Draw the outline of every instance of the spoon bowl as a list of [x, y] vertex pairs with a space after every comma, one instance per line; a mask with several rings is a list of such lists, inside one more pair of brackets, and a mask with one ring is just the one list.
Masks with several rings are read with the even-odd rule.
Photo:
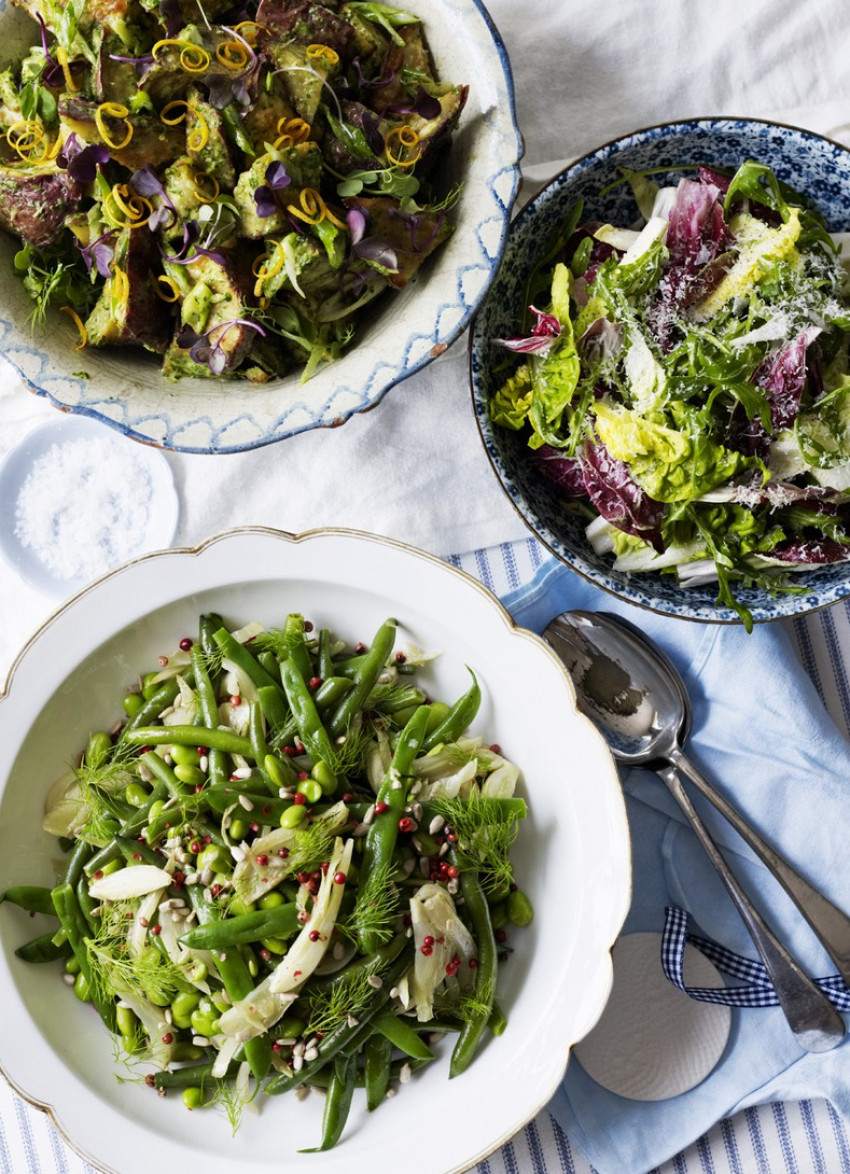
[[680, 746], [692, 729], [692, 705], [679, 671], [660, 649], [631, 624], [614, 615], [575, 610], [556, 617], [542, 633], [569, 670], [576, 689], [579, 707], [601, 729], [617, 762], [625, 766], [649, 766], [662, 779], [711, 860], [748, 929], [765, 966], [795, 1038], [804, 1049], [815, 1052], [829, 1050], [842, 1041], [845, 1031], [842, 1019], [821, 990], [801, 970], [742, 889], [694, 807], [680, 777], [684, 774], [736, 829], [785, 888], [833, 957], [846, 983], [850, 977], [850, 918], [828, 901], [756, 832], [685, 756]]

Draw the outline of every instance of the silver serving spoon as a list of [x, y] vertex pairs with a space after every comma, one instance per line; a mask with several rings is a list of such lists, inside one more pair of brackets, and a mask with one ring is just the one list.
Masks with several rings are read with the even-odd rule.
[[831, 954], [845, 979], [850, 973], [850, 920], [812, 887], [755, 832], [684, 756], [680, 744], [690, 732], [692, 710], [679, 673], [664, 654], [633, 626], [608, 613], [563, 612], [542, 633], [572, 674], [581, 710], [599, 726], [617, 761], [627, 766], [647, 765], [664, 781], [717, 870], [748, 929], [775, 988], [784, 1013], [800, 1046], [815, 1053], [836, 1047], [845, 1034], [844, 1021], [829, 1000], [803, 972], [765, 922], [737, 881], [695, 810], [681, 780], [679, 770], [721, 811], [786, 889]]

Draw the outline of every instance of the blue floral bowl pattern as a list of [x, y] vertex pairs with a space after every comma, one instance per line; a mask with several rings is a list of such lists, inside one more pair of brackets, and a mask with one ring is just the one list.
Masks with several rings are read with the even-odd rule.
[[[449, 183], [462, 182], [463, 192], [455, 213], [456, 232], [401, 294], [383, 298], [347, 353], [302, 385], [297, 374], [260, 386], [244, 381], [186, 379], [172, 384], [162, 377], [156, 360], [132, 349], [75, 352], [76, 329], [65, 314], [52, 313], [44, 330], [33, 331], [29, 321], [33, 305], [13, 271], [12, 260], [18, 247], [13, 237], [0, 233], [0, 350], [33, 392], [49, 399], [56, 407], [102, 420], [130, 437], [177, 451], [200, 453], [239, 453], [321, 426], [335, 426], [378, 403], [389, 389], [436, 358], [463, 332], [481, 301], [498, 267], [518, 186], [522, 144], [517, 127], [512, 76], [505, 47], [481, 0], [412, 0], [405, 8], [421, 14], [441, 78], [471, 85], [469, 99], [445, 166]], [[37, 26], [25, 13], [0, 0], [1, 68], [20, 58], [37, 38]]]
[[[850, 150], [801, 128], [745, 119], [702, 119], [650, 127], [602, 146], [565, 169], [525, 207], [512, 224], [502, 266], [474, 322], [470, 337], [470, 367], [474, 407], [483, 443], [502, 486], [527, 525], [552, 552], [581, 575], [620, 598], [662, 614], [706, 622], [739, 623], [736, 612], [716, 605], [713, 587], [681, 588], [672, 576], [627, 574], [614, 571], [610, 556], [596, 555], [585, 538], [583, 521], [566, 513], [557, 492], [531, 469], [524, 436], [491, 424], [487, 404], [506, 376], [497, 370], [493, 339], [514, 336], [526, 281], [577, 200], [584, 200], [584, 216], [626, 226], [639, 215], [629, 185], [622, 182], [621, 168], [661, 170], [652, 178], [662, 183], [678, 180], [681, 169], [701, 164], [734, 169], [748, 157], [769, 164], [780, 179], [808, 196], [823, 215], [830, 231], [850, 230]], [[794, 576], [793, 583], [806, 589], [800, 594], [772, 596], [760, 588], [736, 588], [736, 593], [758, 622], [802, 614], [838, 601], [850, 593], [850, 565], [841, 564]]]

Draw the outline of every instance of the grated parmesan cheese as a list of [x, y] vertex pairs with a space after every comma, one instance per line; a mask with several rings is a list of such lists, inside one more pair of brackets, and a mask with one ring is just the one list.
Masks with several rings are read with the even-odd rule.
[[150, 473], [133, 453], [107, 436], [56, 443], [35, 461], [21, 487], [15, 505], [15, 535], [56, 578], [68, 580], [94, 578], [138, 553], [146, 535], [153, 491]]

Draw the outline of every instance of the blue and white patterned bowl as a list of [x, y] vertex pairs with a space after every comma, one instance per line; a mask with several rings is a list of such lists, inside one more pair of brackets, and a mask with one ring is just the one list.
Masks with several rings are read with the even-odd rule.
[[[584, 156], [562, 172], [527, 205], [513, 222], [500, 271], [475, 319], [470, 337], [470, 367], [474, 408], [483, 442], [501, 485], [528, 526], [553, 553], [582, 576], [626, 601], [671, 616], [708, 622], [740, 622], [735, 611], [716, 605], [713, 587], [681, 588], [671, 576], [630, 574], [613, 571], [611, 557], [595, 554], [586, 539], [582, 520], [565, 513], [557, 492], [532, 469], [524, 436], [492, 424], [486, 407], [504, 378], [492, 340], [516, 335], [526, 280], [577, 200], [584, 199], [584, 216], [627, 226], [639, 215], [629, 185], [622, 183], [620, 168], [662, 170], [652, 178], [662, 183], [679, 179], [678, 169], [701, 164], [734, 169], [748, 157], [769, 164], [780, 179], [808, 197], [823, 215], [830, 231], [850, 230], [850, 151], [837, 143], [801, 129], [769, 122], [739, 119], [701, 119], [650, 127], [609, 143]], [[798, 615], [826, 606], [850, 594], [850, 565], [841, 564], [794, 576], [794, 584], [807, 588], [803, 594], [771, 596], [760, 588], [736, 588], [736, 593], [757, 622]]]
[[[223, 453], [249, 450], [319, 426], [335, 426], [378, 403], [389, 389], [440, 355], [464, 331], [497, 270], [518, 185], [522, 145], [516, 123], [512, 75], [505, 47], [481, 0], [413, 0], [404, 7], [421, 15], [441, 78], [470, 85], [469, 99], [448, 156], [447, 180], [464, 184], [455, 213], [456, 232], [401, 294], [386, 297], [343, 358], [323, 368], [304, 386], [296, 374], [261, 386], [244, 381], [185, 379], [173, 384], [163, 378], [154, 359], [129, 350], [75, 352], [76, 329], [65, 314], [53, 313], [44, 331], [33, 332], [28, 321], [33, 306], [11, 267], [17, 246], [12, 237], [0, 232], [0, 349], [31, 389], [60, 408], [97, 418], [134, 438], [174, 450], [199, 453]], [[5, 0], [0, 0], [0, 68], [19, 58], [38, 38], [38, 24]]]

